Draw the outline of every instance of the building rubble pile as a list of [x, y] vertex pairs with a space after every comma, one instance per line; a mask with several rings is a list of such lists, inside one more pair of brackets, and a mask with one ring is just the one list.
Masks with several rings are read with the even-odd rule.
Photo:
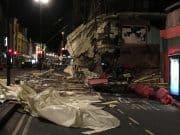
[[[150, 98], [154, 96], [158, 99], [164, 104], [172, 104], [174, 100], [168, 92], [168, 84], [163, 82], [162, 76], [158, 71], [158, 62], [159, 58], [157, 55], [157, 59], [155, 63], [149, 59], [144, 59], [146, 57], [145, 55], [148, 51], [153, 53], [151, 56], [155, 56], [156, 54], [153, 50], [149, 51], [146, 47], [137, 53], [145, 52], [141, 55], [139, 55], [139, 58], [142, 58], [146, 64], [141, 61], [141, 62], [134, 60], [132, 63], [126, 64], [122, 62], [129, 60], [124, 57], [122, 57], [123, 53], [121, 50], [122, 49], [121, 45], [112, 43], [109, 41], [113, 41], [115, 35], [118, 35], [118, 28], [114, 24], [118, 19], [118, 15], [102, 15], [97, 17], [97, 20], [92, 20], [85, 24], [81, 25], [70, 34], [68, 35], [67, 40], [66, 48], [70, 53], [73, 58], [74, 62], [69, 68], [67, 73], [71, 73], [71, 77], [80, 75], [83, 67], [98, 74], [98, 76], [90, 78], [86, 81], [88, 85], [92, 86], [94, 89], [107, 92], [108, 90], [117, 91], [115, 92], [128, 91], [128, 87], [136, 93], [144, 97]], [[102, 64], [102, 58], [108, 63], [109, 68], [103, 71]], [[117, 58], [119, 56], [110, 56], [117, 51], [116, 46], [121, 47], [119, 53], [121, 57]], [[74, 67], [78, 67], [77, 71], [73, 70]], [[160, 97], [158, 93], [160, 93], [165, 96]], [[136, 47], [134, 51], [140, 49]], [[131, 57], [137, 57], [127, 54]], [[139, 72], [135, 71], [139, 68]], [[124, 51], [127, 52], [132, 49]], [[118, 63], [120, 60], [122, 63]], [[149, 71], [145, 70], [149, 68]], [[111, 65], [110, 63], [115, 63]], [[154, 73], [154, 68], [156, 68]], [[74, 75], [77, 73], [79, 75]], [[83, 77], [80, 79], [84, 79]]]
[[[145, 52], [140, 55], [137, 58], [141, 58], [144, 60], [144, 65], [142, 61], [140, 62], [135, 60], [130, 62], [129, 61], [129, 65], [124, 62], [129, 60], [123, 57], [122, 46], [123, 42], [120, 42], [120, 38], [116, 43], [110, 41], [115, 41], [115, 37], [118, 36], [120, 37], [121, 35], [118, 30], [121, 30], [114, 24], [120, 24], [118, 22], [121, 16], [115, 15], [104, 15], [98, 16], [96, 20], [94, 19], [86, 23], [81, 25], [77, 28], [70, 34], [68, 35], [67, 40], [66, 48], [69, 52], [73, 58], [74, 62], [72, 65], [67, 68], [65, 72], [70, 73], [72, 78], [81, 74], [82, 68], [85, 68], [98, 74], [96, 77], [88, 78], [88, 84], [93, 86], [94, 88], [96, 87], [104, 89], [104, 85], [108, 87], [107, 89], [113, 89], [114, 85], [116, 90], [118, 86], [122, 90], [126, 90], [129, 88], [133, 89], [134, 91], [142, 96], [146, 97], [150, 97], [154, 95], [155, 86], [157, 90], [162, 88], [167, 89], [168, 85], [162, 81], [162, 76], [157, 71], [153, 74], [148, 74], [148, 70], [143, 77], [142, 75], [142, 71], [145, 72], [147, 71], [142, 67], [148, 67], [152, 72], [154, 67], [158, 69], [157, 62], [158, 64], [159, 57], [153, 63], [150, 59], [148, 60], [144, 59], [146, 57], [145, 54], [149, 52], [154, 53], [149, 57], [157, 55], [155, 54], [152, 48], [151, 52], [146, 46], [144, 49], [140, 48], [135, 48], [134, 52], [140, 49], [138, 53]], [[102, 64], [102, 58], [108, 63], [109, 68], [103, 71]], [[168, 104], [172, 102], [172, 97], [168, 94], [166, 102], [160, 99], [162, 103]], [[125, 56], [132, 57], [136, 57], [129, 54], [125, 54]], [[116, 53], [122, 57], [115, 56], [110, 56]], [[140, 68], [139, 73], [136, 73], [136, 68]], [[77, 71], [73, 70], [74, 67], [78, 67]], [[123, 63], [118, 63], [119, 60]], [[132, 49], [124, 51], [127, 52]], [[119, 46], [119, 52], [117, 49]], [[152, 65], [156, 65], [153, 67]], [[81, 75], [82, 79], [84, 79]]]
[[67, 42], [65, 48], [69, 52], [73, 59], [72, 67], [76, 66], [80, 68], [86, 68], [91, 71], [100, 74], [104, 71], [103, 67], [107, 66], [109, 71], [113, 72], [113, 70], [119, 66], [132, 65], [138, 66], [142, 65], [148, 67], [156, 67], [159, 63], [159, 54], [158, 45], [157, 47], [145, 45], [141, 45], [127, 44], [123, 37], [123, 33], [130, 33], [128, 29], [123, 28], [128, 25], [123, 22], [130, 19], [118, 14], [102, 15], [98, 16], [94, 19], [91, 20], [86, 23], [82, 24], [78, 27], [71, 33], [67, 37]]
[[42, 117], [59, 125], [67, 127], [85, 128], [90, 130], [83, 132], [83, 134], [90, 134], [104, 131], [113, 128], [120, 126], [120, 121], [115, 117], [109, 113], [103, 110], [103, 107], [97, 107], [91, 104], [94, 103], [101, 103], [102, 98], [99, 93], [94, 92], [90, 94], [89, 88], [80, 80], [74, 78], [70, 78], [65, 74], [56, 73], [53, 69], [45, 72], [37, 73], [32, 73], [19, 77], [20, 81], [20, 85], [13, 85], [9, 87], [6, 84], [5, 80], [0, 80], [1, 85], [4, 90], [0, 88], [0, 96], [1, 102], [12, 99], [8, 98], [6, 100], [6, 93], [13, 91], [15, 93], [10, 94], [15, 101], [21, 103], [24, 107], [26, 111], [30, 112], [33, 116], [38, 117]]
[[105, 30], [108, 25], [108, 17], [100, 16], [96, 19], [98, 20], [92, 20], [86, 24], [83, 24], [81, 25], [77, 28], [70, 34], [68, 35], [67, 39], [67, 43], [65, 47], [69, 52], [73, 58], [74, 62], [73, 65], [76, 65], [80, 67], [87, 68], [87, 69], [96, 73], [102, 73], [101, 58], [103, 54], [110, 53], [114, 51], [114, 48], [109, 46], [108, 48], [109, 43], [102, 41], [106, 40], [106, 30]]
[[[166, 104], [175, 104], [176, 101], [173, 98], [170, 94], [168, 90], [168, 84], [163, 82], [163, 80], [160, 73], [156, 70], [144, 70], [137, 73], [133, 73], [133, 72], [129, 70], [129, 73], [125, 72], [123, 72], [122, 71], [121, 76], [123, 76], [113, 81], [110, 75], [106, 75], [106, 76], [108, 79], [108, 83], [106, 84], [98, 84], [93, 87], [96, 89], [100, 89], [100, 91], [104, 92], [104, 90], [102, 89], [107, 89], [105, 92], [108, 92], [110, 88], [111, 90], [112, 88], [111, 92], [116, 92], [120, 93], [126, 91], [126, 92], [130, 92], [132, 91], [141, 96], [147, 98], [159, 100], [161, 103]], [[114, 87], [115, 85], [115, 89], [114, 91]], [[119, 91], [117, 90], [118, 88], [119, 90]]]

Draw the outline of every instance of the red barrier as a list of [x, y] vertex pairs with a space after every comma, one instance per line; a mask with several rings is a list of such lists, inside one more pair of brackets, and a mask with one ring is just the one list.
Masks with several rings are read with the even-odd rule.
[[153, 88], [147, 85], [139, 84], [135, 84], [137, 85], [134, 85], [131, 87], [132, 89], [133, 90], [138, 94], [142, 96], [147, 98], [152, 97], [156, 97], [159, 101], [160, 99], [161, 103], [166, 104], [172, 104], [174, 100], [172, 96], [169, 94], [168, 90], [164, 89], [165, 88], [160, 88], [156, 93]]
[[156, 98], [157, 98], [164, 104], [172, 104], [173, 102], [173, 98], [174, 97], [170, 96], [169, 92], [165, 89], [164, 88], [160, 88], [156, 93]]
[[148, 86], [149, 85], [138, 84], [133, 86], [132, 85], [132, 89], [138, 94], [144, 97], [147, 97], [148, 98], [154, 95], [154, 89]]

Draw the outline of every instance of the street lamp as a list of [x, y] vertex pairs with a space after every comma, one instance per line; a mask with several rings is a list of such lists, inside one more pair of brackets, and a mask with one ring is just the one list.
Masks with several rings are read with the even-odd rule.
[[[42, 37], [41, 38], [42, 35], [41, 31], [42, 19], [42, 10], [41, 12], [42, 8], [42, 4], [45, 5], [47, 5], [48, 4], [50, 0], [34, 0], [35, 2], [39, 4], [39, 8], [40, 20], [39, 19], [40, 23], [40, 40], [43, 40], [41, 39]], [[40, 41], [40, 42], [41, 42], [42, 41]]]
[[41, 28], [42, 22], [42, 10], [41, 12], [42, 8], [42, 4], [45, 5], [47, 5], [48, 4], [50, 0], [34, 0], [35, 2], [39, 4], [39, 8], [40, 20], [39, 19], [40, 23], [40, 42], [42, 42], [41, 39], [42, 41], [41, 37], [42, 38]]
[[49, 2], [49, 0], [34, 0], [35, 2], [44, 4], [48, 4]]

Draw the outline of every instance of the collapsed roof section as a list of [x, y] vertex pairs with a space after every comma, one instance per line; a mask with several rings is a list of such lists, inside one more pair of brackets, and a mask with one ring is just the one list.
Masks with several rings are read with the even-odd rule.
[[[102, 42], [105, 41], [107, 39], [106, 29], [109, 23], [107, 19], [102, 16], [99, 17], [99, 18], [91, 20], [89, 23], [80, 25], [80, 26], [67, 37], [67, 41], [66, 48], [72, 56], [74, 59], [74, 64], [77, 65], [88, 68], [94, 71], [94, 70], [97, 72], [101, 72], [101, 65], [100, 67], [101, 58], [102, 55], [107, 52], [113, 52], [114, 50], [114, 48], [110, 47], [107, 42]], [[99, 67], [98, 69], [93, 69], [97, 67]]]
[[[111, 15], [102, 15], [97, 17], [89, 22], [85, 24], [82, 24], [70, 34], [68, 35], [67, 40], [66, 48], [74, 59], [74, 65], [78, 65], [78, 66], [87, 68], [91, 71], [98, 72], [96, 73], [100, 73], [102, 72], [102, 68], [101, 63], [102, 65], [104, 59], [108, 59], [109, 63], [114, 63], [112, 62], [117, 56], [118, 58], [123, 47], [131, 47], [136, 45], [138, 48], [142, 48], [148, 53], [150, 49], [149, 49], [147, 45], [148, 43], [147, 37], [151, 30], [149, 30], [150, 25], [149, 21], [143, 19], [139, 19], [141, 18], [137, 16], [127, 16], [120, 14]], [[146, 53], [144, 53], [140, 56], [140, 58], [144, 57], [142, 55], [146, 55]], [[126, 48], [127, 51], [131, 49], [127, 48]], [[158, 52], [158, 49], [156, 49], [156, 52]], [[157, 29], [158, 33], [159, 35], [159, 31]], [[134, 52], [136, 51], [133, 48]], [[135, 56], [131, 56], [132, 58]], [[117, 65], [120, 64], [119, 62]], [[156, 64], [153, 65], [157, 65], [157, 62]], [[146, 61], [148, 60], [143, 60]]]

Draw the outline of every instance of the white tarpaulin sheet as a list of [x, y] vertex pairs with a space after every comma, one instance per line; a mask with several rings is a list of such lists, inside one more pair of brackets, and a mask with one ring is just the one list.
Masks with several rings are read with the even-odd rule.
[[86, 132], [82, 132], [85, 134], [90, 134], [99, 132], [107, 130], [113, 128], [117, 127], [120, 125], [120, 121], [109, 113], [103, 110], [102, 109], [101, 107], [97, 107], [93, 105], [91, 105], [91, 103], [96, 102], [100, 102], [100, 96], [91, 96], [83, 94], [78, 94], [71, 92], [62, 92], [54, 91], [52, 87], [38, 94], [36, 94], [33, 90], [26, 86], [23, 86], [24, 89], [20, 95], [20, 98], [28, 105], [28, 109], [32, 112], [31, 113], [39, 117], [42, 117], [59, 125], [62, 125], [66, 127], [72, 127], [87, 128], [92, 129]]
[[120, 125], [120, 121], [109, 113], [103, 110], [102, 111], [102, 107], [97, 107], [91, 104], [94, 103], [100, 102], [101, 96], [97, 95], [90, 95], [83, 93], [78, 93], [62, 91], [57, 91], [53, 89], [55, 88], [49, 88], [46, 90], [38, 94], [31, 88], [26, 85], [18, 86], [19, 85], [8, 86], [4, 85], [6, 84], [5, 80], [0, 80], [0, 85], [3, 87], [0, 87], [0, 102], [4, 102], [6, 100], [15, 100], [19, 101], [23, 104], [25, 105], [25, 109], [30, 112], [33, 116], [40, 117], [42, 117], [59, 125], [61, 125], [67, 127], [87, 128], [91, 130], [82, 133], [86, 134], [90, 134], [100, 132], [117, 127]]
[[18, 95], [22, 90], [22, 88], [18, 85], [16, 85], [6, 86], [6, 79], [0, 79], [0, 103], [2, 103], [6, 101], [7, 100], [18, 100]]

